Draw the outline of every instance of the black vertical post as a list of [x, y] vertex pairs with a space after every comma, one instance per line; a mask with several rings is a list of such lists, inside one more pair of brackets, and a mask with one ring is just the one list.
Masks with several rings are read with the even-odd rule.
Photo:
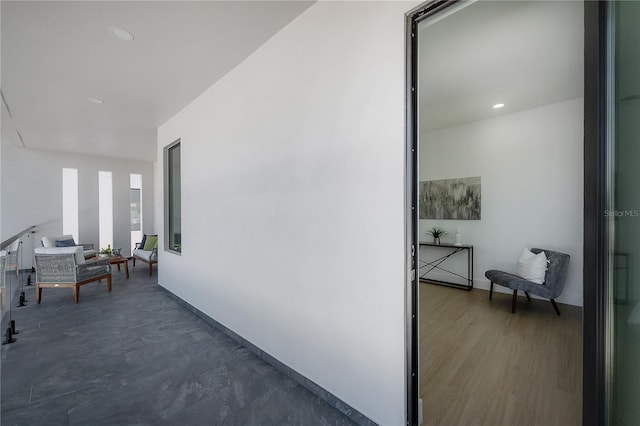
[[584, 283], [583, 296], [584, 300], [583, 317], [583, 426], [596, 426], [606, 424], [606, 270], [607, 261], [606, 244], [607, 232], [604, 211], [607, 206], [607, 112], [606, 108], [607, 90], [607, 3], [603, 1], [584, 1], [584, 8], [584, 140], [584, 264], [583, 271]]
[[406, 424], [410, 426], [419, 425], [419, 351], [418, 328], [418, 285], [417, 260], [419, 249], [417, 238], [417, 207], [414, 199], [417, 199], [417, 103], [417, 21], [408, 16], [406, 22], [407, 71], [406, 78], [406, 110], [407, 128], [406, 140], [406, 202], [405, 209], [406, 243], [407, 270], [406, 311], [406, 338], [408, 343], [407, 364], [407, 407]]
[[10, 326], [12, 334], [14, 335], [19, 334], [19, 332], [16, 328], [15, 320], [11, 320], [10, 322]]

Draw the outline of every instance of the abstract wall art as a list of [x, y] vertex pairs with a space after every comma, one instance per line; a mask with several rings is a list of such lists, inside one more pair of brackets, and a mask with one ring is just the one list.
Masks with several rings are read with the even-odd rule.
[[420, 219], [477, 220], [481, 220], [481, 177], [471, 177], [426, 181], [420, 182], [420, 186], [419, 201]]

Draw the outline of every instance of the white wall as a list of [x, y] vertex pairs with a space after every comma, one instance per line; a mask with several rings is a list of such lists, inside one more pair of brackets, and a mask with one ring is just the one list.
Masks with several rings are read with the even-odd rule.
[[[3, 240], [32, 225], [37, 225], [37, 233], [23, 240], [23, 251], [28, 254], [34, 245], [40, 247], [40, 237], [48, 235], [62, 235], [62, 168], [77, 168], [79, 183], [79, 242], [99, 245], [98, 218], [98, 170], [113, 171], [114, 240], [114, 247], [123, 249], [123, 253], [128, 253], [130, 246], [130, 222], [129, 173], [139, 173], [143, 175], [143, 222], [146, 233], [155, 232], [154, 221], [154, 182], [152, 162], [134, 161], [115, 158], [24, 149], [3, 143], [2, 148], [2, 213], [1, 236]], [[24, 255], [24, 267], [31, 267], [31, 256]]]
[[476, 287], [488, 289], [490, 284], [483, 274], [487, 269], [498, 269], [514, 272], [519, 255], [524, 247], [541, 247], [570, 254], [571, 258], [567, 280], [563, 294], [558, 298], [559, 302], [582, 306], [583, 230], [583, 100], [577, 99], [420, 135], [420, 181], [462, 177], [481, 176], [482, 192], [481, 221], [435, 220], [420, 220], [420, 238], [426, 242], [431, 239], [424, 233], [433, 226], [444, 227], [450, 234], [442, 241], [452, 241], [457, 228], [461, 228], [464, 244], [474, 244], [475, 256], [474, 278]]
[[[282, 30], [245, 61], [159, 129], [157, 161], [162, 162], [163, 147], [181, 137], [182, 171], [182, 255], [160, 252], [159, 283], [381, 425], [403, 425], [405, 411], [404, 286], [404, 14], [416, 3], [397, 2], [319, 2]], [[158, 180], [157, 208], [162, 205], [161, 180]]]

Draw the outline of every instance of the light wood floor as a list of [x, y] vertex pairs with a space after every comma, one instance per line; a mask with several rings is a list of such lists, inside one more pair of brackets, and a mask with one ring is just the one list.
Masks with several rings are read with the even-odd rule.
[[568, 426], [581, 424], [582, 400], [582, 308], [559, 304], [562, 315], [558, 317], [548, 301], [519, 299], [517, 313], [511, 315], [511, 295], [494, 292], [493, 302], [488, 301], [488, 291], [475, 289], [469, 292], [453, 288], [420, 283], [420, 391], [423, 402], [424, 425], [453, 426], [483, 425], [494, 426], [507, 425]]

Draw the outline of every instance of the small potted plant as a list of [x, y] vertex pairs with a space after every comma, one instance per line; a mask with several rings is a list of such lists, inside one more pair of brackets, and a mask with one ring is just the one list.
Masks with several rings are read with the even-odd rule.
[[433, 243], [436, 244], [440, 244], [440, 238], [448, 233], [447, 232], [447, 231], [442, 228], [438, 227], [432, 227], [427, 233], [433, 237]]
[[110, 257], [112, 254], [112, 250], [109, 244], [107, 248], [102, 248], [99, 253], [100, 255], [100, 257]]

